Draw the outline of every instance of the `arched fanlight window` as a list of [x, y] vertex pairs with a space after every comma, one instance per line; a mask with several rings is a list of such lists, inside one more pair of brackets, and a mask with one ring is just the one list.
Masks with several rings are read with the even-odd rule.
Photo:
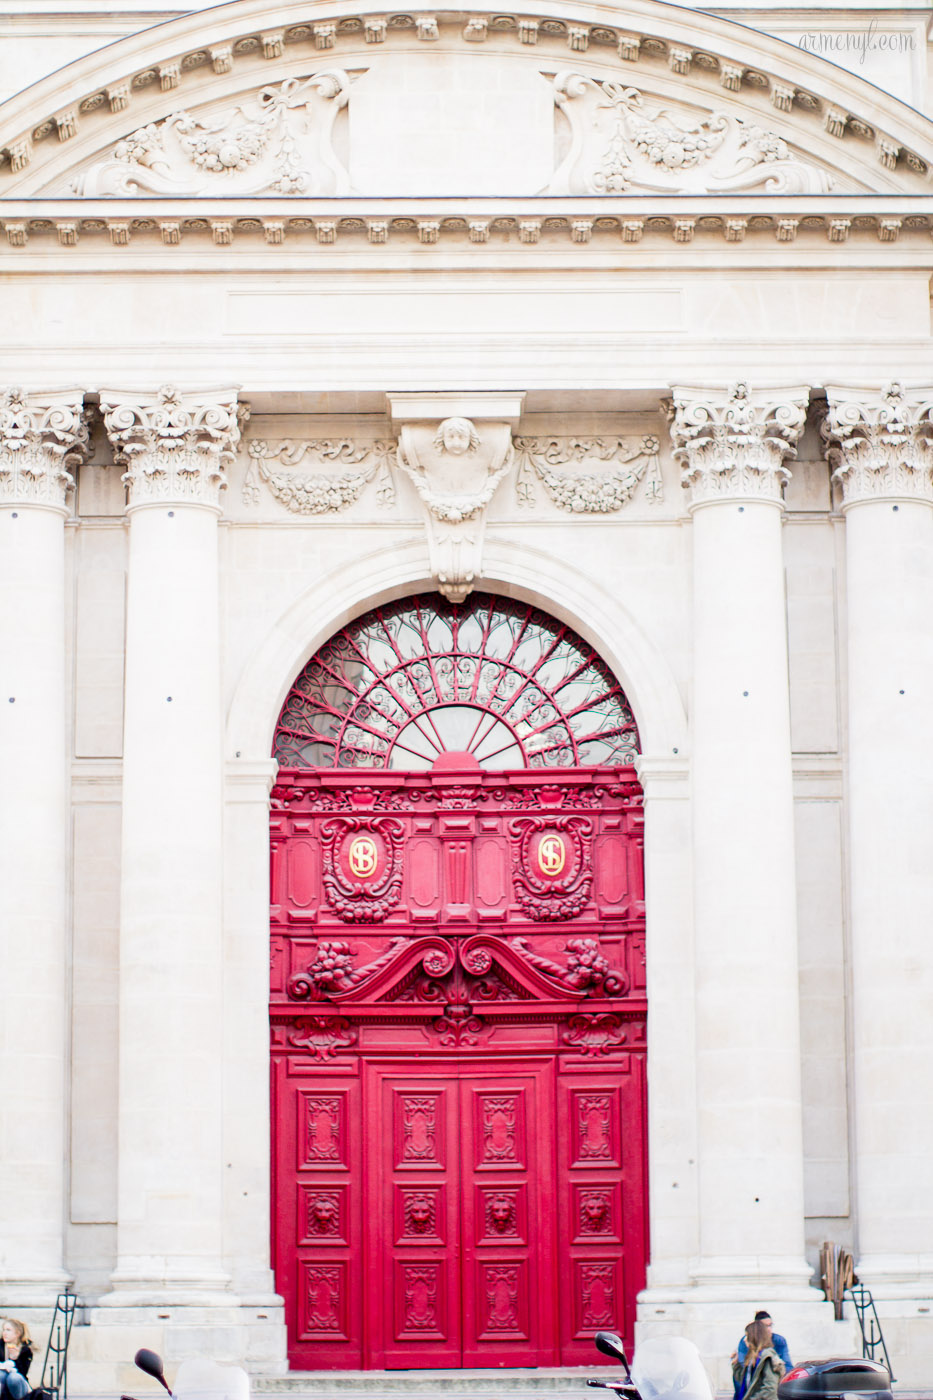
[[445, 753], [471, 754], [484, 769], [560, 766], [628, 765], [639, 750], [637, 728], [624, 692], [595, 651], [570, 628], [530, 606], [476, 592], [458, 607], [437, 595], [411, 597], [372, 610], [337, 633], [308, 661], [286, 698], [276, 727], [274, 753], [281, 766], [427, 770]]

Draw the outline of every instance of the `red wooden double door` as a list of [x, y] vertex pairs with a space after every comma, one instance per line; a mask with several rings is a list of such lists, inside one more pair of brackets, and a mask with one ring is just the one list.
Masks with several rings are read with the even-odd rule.
[[324, 1073], [299, 1057], [280, 1062], [278, 1089], [279, 1141], [279, 1285], [293, 1302], [291, 1364], [299, 1369], [555, 1365], [593, 1362], [592, 1336], [600, 1327], [629, 1331], [633, 1288], [643, 1272], [642, 1087], [640, 1057], [627, 1056], [608, 1066], [560, 1064], [555, 1056], [500, 1061], [450, 1055], [438, 1059], [414, 1054], [401, 1059], [367, 1060]]
[[412, 775], [288, 773], [273, 793], [271, 1018], [273, 1079], [274, 1253], [277, 1284], [286, 1301], [291, 1366], [297, 1369], [594, 1364], [595, 1331], [612, 1328], [631, 1338], [636, 1293], [643, 1284], [646, 1252], [645, 1131], [645, 986], [641, 789], [628, 769], [500, 774], [473, 772]]

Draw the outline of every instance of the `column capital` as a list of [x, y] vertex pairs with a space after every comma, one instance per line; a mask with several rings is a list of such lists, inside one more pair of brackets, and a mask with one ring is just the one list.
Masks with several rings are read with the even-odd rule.
[[83, 391], [75, 389], [49, 392], [0, 387], [0, 506], [20, 504], [44, 507], [67, 513], [66, 498], [75, 481], [67, 468], [77, 465], [89, 453], [89, 431], [83, 403]]
[[123, 482], [128, 488], [128, 508], [172, 502], [220, 507], [220, 493], [226, 486], [226, 467], [233, 461], [247, 409], [238, 405], [236, 387], [183, 392], [174, 385], [164, 385], [156, 391], [101, 390], [101, 410], [118, 465], [125, 467]]
[[894, 381], [881, 389], [826, 385], [827, 413], [821, 428], [834, 481], [843, 489], [843, 509], [860, 502], [904, 498], [933, 504], [933, 384], [913, 389]]
[[674, 386], [667, 406], [675, 458], [681, 464], [682, 484], [691, 489], [690, 509], [716, 501], [748, 499], [781, 505], [783, 488], [791, 475], [784, 462], [795, 455], [796, 445], [805, 422], [809, 395], [807, 386], [755, 389], [743, 382], [726, 387]]

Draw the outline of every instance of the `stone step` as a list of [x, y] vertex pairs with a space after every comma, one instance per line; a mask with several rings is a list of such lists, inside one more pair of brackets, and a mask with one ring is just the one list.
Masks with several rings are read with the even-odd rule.
[[518, 1400], [524, 1395], [545, 1397], [549, 1400], [585, 1400], [586, 1380], [597, 1373], [598, 1367], [590, 1368], [571, 1368], [471, 1369], [311, 1372], [289, 1372], [286, 1376], [253, 1378], [251, 1387], [253, 1395], [282, 1395], [307, 1397], [311, 1400], [329, 1400], [332, 1396], [345, 1400], [389, 1400], [403, 1394], [428, 1400], [435, 1396], [474, 1395], [487, 1397], [510, 1396]]

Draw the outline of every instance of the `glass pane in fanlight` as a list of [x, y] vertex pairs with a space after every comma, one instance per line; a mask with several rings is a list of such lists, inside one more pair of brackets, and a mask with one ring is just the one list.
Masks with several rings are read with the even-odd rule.
[[[562, 625], [528, 605], [475, 593], [457, 610], [434, 594], [386, 605], [358, 619], [324, 645], [298, 677], [282, 709], [274, 749], [286, 766], [427, 768], [440, 751], [458, 752], [470, 747], [482, 765], [499, 768], [630, 761], [639, 741], [626, 700], [590, 646]], [[337, 751], [325, 741], [338, 738]], [[615, 738], [611, 730], [631, 730]]]

